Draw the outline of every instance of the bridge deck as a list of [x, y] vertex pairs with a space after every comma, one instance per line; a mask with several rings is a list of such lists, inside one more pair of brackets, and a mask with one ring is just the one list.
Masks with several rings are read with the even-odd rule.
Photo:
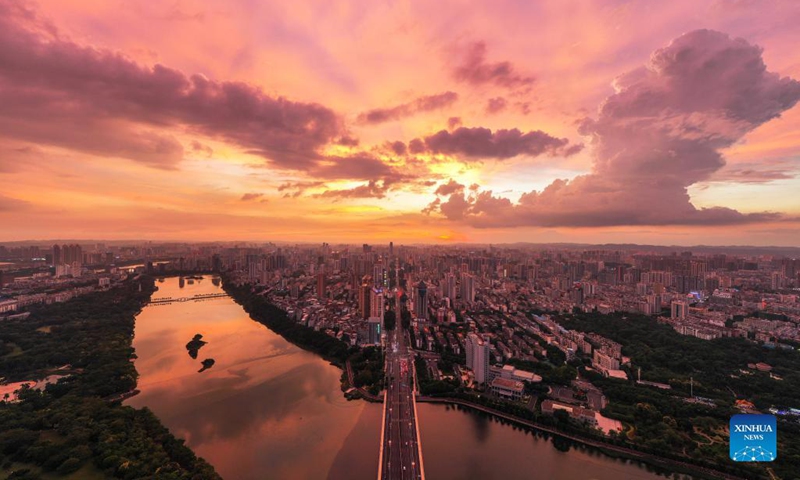
[[413, 377], [413, 362], [405, 344], [405, 334], [395, 331], [390, 334], [387, 356], [387, 387], [382, 432], [382, 441], [379, 472], [379, 480], [424, 480], [421, 447], [418, 430]]
[[177, 297], [163, 297], [151, 299], [150, 304], [156, 304], [154, 305], [181, 302], [199, 301], [210, 300], [220, 298], [225, 298], [230, 296], [226, 293], [216, 293], [212, 294], [202, 294], [193, 296]]

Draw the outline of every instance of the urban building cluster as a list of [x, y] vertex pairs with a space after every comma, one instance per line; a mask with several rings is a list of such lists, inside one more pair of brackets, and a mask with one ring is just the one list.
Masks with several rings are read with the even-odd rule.
[[[217, 243], [70, 244], [43, 246], [0, 246], [0, 315], [16, 314], [32, 303], [62, 301], [97, 288], [107, 288], [128, 274], [146, 272], [157, 276], [193, 272], [225, 272], [229, 281], [251, 285], [300, 324], [329, 334], [353, 345], [385, 345], [387, 322], [407, 322], [414, 350], [425, 354], [434, 378], [455, 378], [467, 386], [513, 401], [527, 399], [526, 386], [543, 381], [539, 375], [511, 365], [515, 362], [553, 361], [553, 355], [563, 356], [562, 364], [578, 355], [591, 361], [591, 368], [608, 377], [627, 378], [624, 346], [596, 334], [566, 329], [556, 321], [557, 315], [570, 312], [631, 313], [650, 315], [681, 333], [708, 340], [726, 336], [743, 337], [771, 348], [793, 348], [789, 345], [800, 340], [800, 259], [784, 255], [758, 255], [699, 252], [646, 251], [634, 248], [601, 250], [560, 247], [469, 247], [369, 245], [312, 245]], [[565, 410], [572, 416], [588, 421], [602, 408], [605, 396], [591, 385], [573, 385], [542, 407], [544, 411]], [[439, 371], [440, 358], [454, 364], [452, 371]], [[581, 403], [571, 401], [567, 392], [583, 392]]]

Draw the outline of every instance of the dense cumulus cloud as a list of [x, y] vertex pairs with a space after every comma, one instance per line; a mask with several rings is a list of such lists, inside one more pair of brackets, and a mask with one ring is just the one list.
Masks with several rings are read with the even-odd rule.
[[510, 61], [490, 62], [486, 61], [487, 47], [484, 42], [475, 42], [467, 47], [459, 64], [453, 69], [453, 74], [456, 80], [475, 85], [491, 84], [511, 89], [522, 88], [527, 88], [535, 83], [535, 78], [518, 72], [516, 67]]
[[454, 220], [462, 220], [479, 227], [506, 226], [714, 225], [765, 221], [780, 218], [779, 214], [769, 212], [744, 214], [726, 207], [695, 208], [687, 192], [689, 186], [708, 180], [726, 164], [719, 150], [732, 145], [749, 132], [794, 106], [800, 98], [800, 82], [767, 71], [759, 47], [716, 31], [698, 30], [683, 35], [667, 46], [654, 52], [646, 65], [623, 75], [615, 81], [615, 93], [604, 101], [595, 120], [587, 119], [581, 124], [581, 133], [591, 136], [595, 156], [591, 172], [568, 181], [558, 179], [542, 190], [523, 194], [517, 202], [493, 195], [492, 191], [472, 192], [457, 191], [428, 208]]
[[434, 193], [437, 195], [444, 196], [451, 195], [457, 192], [463, 192], [464, 188], [464, 185], [459, 183], [451, 178], [447, 183], [444, 183], [438, 186]]
[[0, 105], [0, 135], [95, 153], [124, 157], [156, 166], [172, 167], [182, 158], [183, 148], [172, 136], [153, 133], [166, 127], [179, 127], [191, 133], [223, 139], [267, 159], [278, 167], [297, 168], [313, 164], [318, 158], [317, 150], [343, 134], [342, 120], [334, 111], [319, 104], [298, 102], [268, 95], [259, 88], [245, 83], [211, 80], [201, 75], [190, 75], [162, 65], [144, 66], [114, 51], [80, 45], [70, 40], [22, 3], [11, 0], [0, 0]]
[[397, 120], [414, 115], [418, 113], [441, 109], [450, 106], [458, 100], [458, 93], [449, 91], [439, 94], [420, 97], [410, 102], [386, 108], [373, 109], [363, 113], [358, 116], [358, 122], [366, 124], [376, 124], [394, 120]]
[[540, 130], [522, 133], [519, 129], [500, 129], [493, 131], [487, 128], [479, 127], [459, 127], [452, 130], [443, 130], [420, 139], [414, 139], [409, 144], [409, 150], [413, 153], [427, 153], [452, 155], [476, 159], [482, 158], [507, 159], [521, 155], [536, 156], [544, 154], [568, 156], [577, 153], [583, 145], [570, 145], [567, 139], [554, 137]]

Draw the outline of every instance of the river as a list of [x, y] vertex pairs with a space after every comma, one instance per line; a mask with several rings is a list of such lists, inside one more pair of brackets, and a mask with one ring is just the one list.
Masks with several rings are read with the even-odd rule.
[[[125, 402], [134, 407], [149, 407], [176, 436], [211, 463], [226, 480], [273, 479], [376, 479], [380, 441], [381, 406], [360, 401], [347, 401], [340, 391], [340, 370], [318, 357], [295, 346], [252, 319], [230, 298], [146, 306], [136, 319], [134, 343], [140, 393]], [[431, 479], [549, 479], [646, 480], [660, 478], [637, 464], [611, 458], [590, 449], [573, 448], [567, 453], [555, 449], [550, 441], [482, 416], [442, 405], [420, 404], [418, 408], [426, 478]], [[177, 278], [165, 278], [152, 298], [189, 296], [222, 292], [207, 276], [181, 288]], [[202, 334], [205, 344], [193, 360], [184, 347], [195, 334]], [[215, 359], [212, 368], [198, 373], [203, 359]]]

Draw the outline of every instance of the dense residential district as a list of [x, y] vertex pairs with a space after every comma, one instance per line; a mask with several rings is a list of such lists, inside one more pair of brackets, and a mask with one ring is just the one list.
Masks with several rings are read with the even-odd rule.
[[[182, 283], [196, 274], [211, 274], [253, 317], [287, 338], [334, 361], [345, 369], [342, 385], [348, 396], [380, 401], [384, 383], [382, 361], [370, 362], [387, 347], [388, 331], [407, 331], [420, 401], [444, 399], [482, 407], [618, 454], [696, 476], [739, 478], [794, 478], [800, 469], [800, 262], [796, 252], [751, 248], [678, 248], [623, 246], [605, 247], [559, 245], [453, 246], [236, 244], [141, 243], [19, 244], [0, 246], [0, 375], [7, 375], [0, 386], [5, 406], [18, 403], [37, 390], [43, 395], [79, 372], [69, 363], [23, 379], [13, 359], [23, 353], [13, 334], [40, 309], [73, 303], [83, 297], [117, 291], [141, 292], [142, 279], [149, 279], [154, 289], [161, 277], [181, 275]], [[729, 416], [741, 412], [771, 412], [779, 417], [780, 460], [768, 466], [735, 464], [728, 459], [727, 432]], [[293, 327], [271, 325], [253, 309], [267, 303]], [[0, 432], [0, 455], [10, 460], [20, 455]], [[299, 326], [323, 337], [293, 333]]]

